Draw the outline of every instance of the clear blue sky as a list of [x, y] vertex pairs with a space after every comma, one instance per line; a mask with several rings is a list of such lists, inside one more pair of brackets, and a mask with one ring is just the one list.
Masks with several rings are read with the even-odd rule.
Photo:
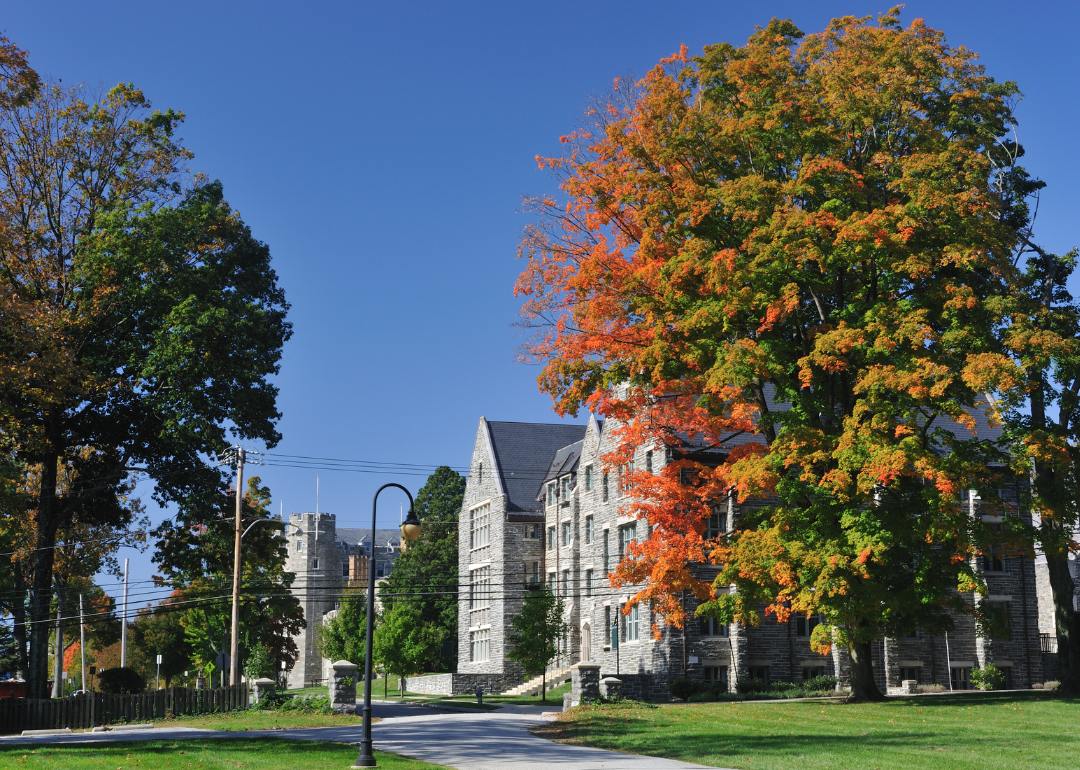
[[[292, 309], [293, 334], [279, 374], [282, 442], [276, 451], [296, 455], [462, 466], [467, 464], [478, 418], [544, 422], [556, 419], [535, 383], [536, 369], [516, 362], [515, 249], [522, 226], [521, 195], [551, 191], [551, 180], [536, 168], [534, 155], [559, 152], [558, 136], [571, 131], [589, 94], [606, 90], [616, 75], [641, 74], [684, 42], [693, 53], [716, 41], [740, 44], [771, 16], [790, 17], [806, 32], [821, 30], [832, 16], [884, 12], [887, 2], [490, 2], [159, 2], [0, 0], [0, 29], [25, 50], [37, 71], [70, 83], [134, 82], [155, 104], [187, 113], [182, 135], [196, 155], [194, 167], [223, 182], [227, 197], [260, 239], [268, 243]], [[924, 18], [956, 43], [977, 50], [994, 78], [1017, 80], [1027, 96], [1018, 110], [1028, 169], [1047, 182], [1039, 217], [1040, 240], [1061, 252], [1078, 243], [1080, 86], [1080, 3], [948, 2], [908, 2], [902, 19]], [[349, 526], [368, 526], [372, 492], [382, 481], [401, 481], [415, 491], [424, 478], [321, 472], [321, 507]], [[316, 470], [265, 468], [262, 476], [286, 511], [314, 509]], [[400, 498], [384, 492], [380, 525], [396, 525]], [[149, 554], [137, 556], [133, 579], [150, 577]]]

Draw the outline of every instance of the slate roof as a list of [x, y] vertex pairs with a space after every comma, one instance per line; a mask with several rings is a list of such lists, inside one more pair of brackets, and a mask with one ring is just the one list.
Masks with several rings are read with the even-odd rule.
[[560, 450], [583, 440], [587, 425], [543, 424], [487, 421], [492, 450], [503, 487], [508, 497], [508, 511], [543, 512], [543, 507], [536, 498], [552, 462], [552, 457]]
[[[355, 546], [363, 540], [369, 543], [371, 535], [371, 528], [338, 528], [336, 532], [336, 540]], [[388, 541], [392, 541], [395, 552], [400, 544], [401, 536], [400, 529], [387, 529], [377, 528], [376, 533], [376, 544], [378, 548], [385, 548]]]
[[536, 498], [541, 501], [544, 496], [544, 486], [551, 480], [569, 473], [575, 473], [578, 467], [581, 454], [585, 440], [582, 440], [558, 450], [555, 454], [540, 487], [537, 492]]

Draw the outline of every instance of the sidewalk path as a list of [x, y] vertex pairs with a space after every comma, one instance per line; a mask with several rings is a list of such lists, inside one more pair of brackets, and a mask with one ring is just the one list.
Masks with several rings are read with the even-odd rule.
[[[374, 715], [382, 720], [372, 726], [375, 748], [462, 770], [523, 770], [537, 768], [548, 770], [695, 770], [706, 766], [551, 742], [531, 734], [528, 729], [548, 720], [529, 707], [472, 713], [447, 712], [425, 707], [381, 702], [374, 705]], [[362, 734], [359, 724], [345, 727], [309, 728], [290, 730], [230, 732], [174, 727], [129, 732], [83, 733], [55, 736], [13, 736], [0, 739], [0, 746], [29, 743], [79, 743], [160, 739], [195, 740], [264, 737], [356, 743]]]

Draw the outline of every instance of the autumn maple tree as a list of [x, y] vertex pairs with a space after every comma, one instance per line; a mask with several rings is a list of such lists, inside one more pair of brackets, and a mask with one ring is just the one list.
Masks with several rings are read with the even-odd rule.
[[[564, 138], [566, 154], [539, 160], [558, 177], [563, 196], [534, 200], [538, 223], [527, 230], [521, 250], [528, 263], [517, 284], [527, 323], [538, 327], [527, 354], [544, 365], [539, 382], [562, 414], [588, 407], [617, 420], [621, 448], [606, 460], [625, 465], [636, 447], [667, 445], [675, 458], [657, 475], [633, 472], [634, 511], [651, 525], [613, 574], [616, 584], [641, 586], [631, 602], [648, 601], [678, 626], [684, 621], [682, 593], [694, 592], [701, 613], [749, 624], [819, 612], [826, 618], [811, 640], [819, 652], [839, 643], [850, 651], [854, 695], [880, 698], [869, 659], [872, 639], [923, 630], [932, 634], [948, 630], [954, 613], [973, 613], [985, 629], [1001, 619], [972, 593], [987, 594], [975, 562], [989, 535], [964, 501], [964, 490], [981, 489], [988, 506], [1012, 479], [1007, 453], [976, 435], [977, 424], [998, 419], [985, 394], [1009, 393], [1025, 381], [1021, 365], [1002, 341], [1019, 234], [1028, 224], [1031, 181], [1014, 161], [1021, 153], [1012, 136], [1017, 87], [987, 77], [975, 54], [917, 20], [904, 28], [895, 9], [878, 18], [837, 18], [821, 33], [805, 35], [789, 21], [773, 20], [740, 47], [720, 43], [691, 58], [684, 48], [634, 83], [622, 81], [587, 113], [586, 127]], [[729, 493], [742, 505], [735, 533], [705, 540], [705, 520]], [[713, 585], [693, 564], [711, 561], [722, 569]], [[715, 461], [682, 451], [689, 447], [712, 449]]]

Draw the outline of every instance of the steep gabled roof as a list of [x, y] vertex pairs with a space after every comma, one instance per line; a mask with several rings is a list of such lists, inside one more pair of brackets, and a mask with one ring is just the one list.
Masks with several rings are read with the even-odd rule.
[[546, 424], [487, 421], [491, 448], [502, 484], [508, 496], [508, 511], [542, 512], [543, 508], [536, 498], [554, 456], [558, 451], [582, 440], [586, 429], [586, 425]]
[[536, 495], [536, 500], [544, 500], [544, 485], [548, 482], [563, 475], [576, 472], [584, 444], [584, 439], [558, 450], [553, 457], [546, 474]]
[[[371, 528], [338, 528], [336, 532], [336, 540], [355, 546], [362, 542], [369, 543], [371, 538]], [[395, 549], [399, 547], [401, 538], [401, 533], [399, 529], [389, 529], [377, 528], [376, 533], [376, 547], [385, 548], [390, 541]]]

